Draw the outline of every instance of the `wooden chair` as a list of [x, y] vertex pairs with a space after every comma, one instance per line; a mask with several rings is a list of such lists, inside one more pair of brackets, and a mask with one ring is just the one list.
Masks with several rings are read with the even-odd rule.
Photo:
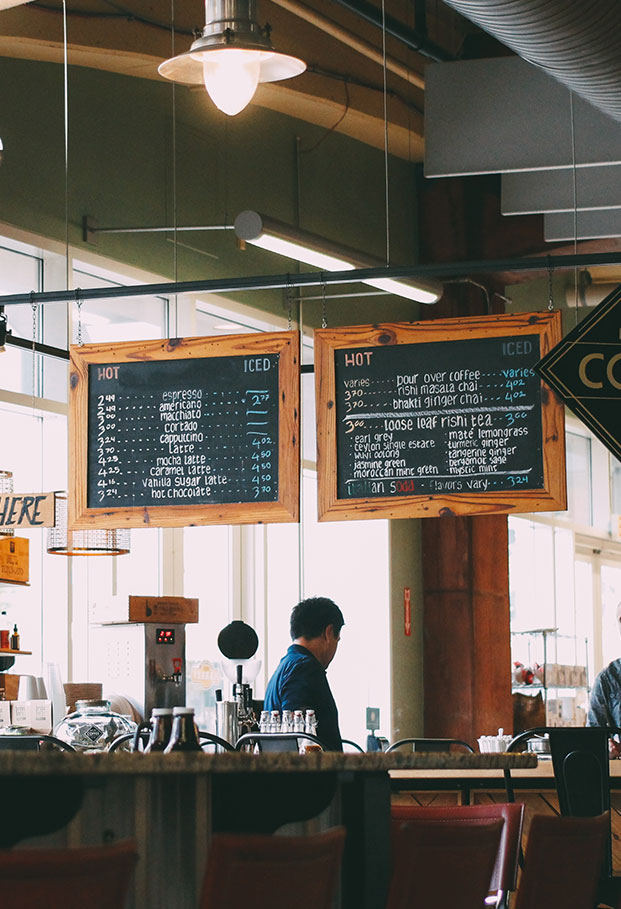
[[504, 821], [500, 819], [472, 818], [473, 819], [438, 822], [433, 820], [400, 821], [393, 824], [393, 870], [386, 909], [427, 909], [432, 906], [436, 909], [481, 909], [488, 894], [490, 881], [497, 855]]
[[489, 803], [479, 805], [449, 806], [394, 805], [391, 809], [391, 818], [394, 825], [404, 820], [422, 820], [440, 823], [459, 821], [468, 822], [471, 818], [504, 820], [497, 856], [488, 888], [491, 895], [486, 898], [485, 903], [503, 909], [508, 906], [510, 895], [517, 887], [518, 863], [525, 806], [521, 803]]
[[606, 852], [606, 843], [609, 832], [609, 816], [605, 813], [595, 817], [574, 818], [551, 815], [535, 815], [531, 822], [527, 843], [524, 868], [512, 909], [547, 909], [557, 906], [567, 909], [592, 909], [598, 903], [597, 894]]
[[208, 855], [199, 909], [249, 909], [292, 909], [331, 909], [338, 881], [346, 829], [338, 827], [323, 833], [308, 836], [252, 835], [214, 834]]
[[124, 841], [116, 844], [66, 849], [17, 849], [0, 852], [0, 907], [9, 909], [85, 909], [120, 909], [124, 906], [131, 876], [138, 857], [135, 841]]

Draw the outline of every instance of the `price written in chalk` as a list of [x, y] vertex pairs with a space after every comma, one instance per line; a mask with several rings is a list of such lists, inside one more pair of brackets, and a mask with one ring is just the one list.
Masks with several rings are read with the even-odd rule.
[[535, 334], [519, 338], [485, 337], [442, 343], [409, 344], [353, 350], [335, 350], [335, 389], [337, 416], [337, 490], [339, 499], [469, 492], [492, 493], [519, 488], [538, 489], [543, 486], [543, 472], [540, 382], [533, 368], [539, 357], [539, 336]]

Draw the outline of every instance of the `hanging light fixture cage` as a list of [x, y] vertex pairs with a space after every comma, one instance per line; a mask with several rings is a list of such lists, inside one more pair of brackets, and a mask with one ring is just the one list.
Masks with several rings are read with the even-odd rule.
[[306, 64], [298, 58], [276, 51], [271, 43], [269, 26], [261, 27], [257, 22], [255, 0], [205, 0], [206, 24], [200, 36], [192, 44], [189, 51], [165, 61], [157, 68], [160, 75], [175, 82], [190, 84], [203, 84], [215, 105], [225, 113], [232, 116], [243, 110], [252, 98], [259, 83], [277, 81], [297, 76], [306, 70]]
[[[14, 490], [13, 475], [12, 471], [4, 470], [0, 470], [0, 495], [12, 494]], [[12, 528], [4, 527], [0, 527], [0, 537], [10, 537], [14, 536], [14, 531]]]
[[130, 529], [105, 529], [97, 528], [72, 531], [68, 529], [67, 499], [66, 494], [56, 493], [55, 526], [48, 529], [47, 553], [71, 556], [116, 556], [129, 553], [130, 549]]

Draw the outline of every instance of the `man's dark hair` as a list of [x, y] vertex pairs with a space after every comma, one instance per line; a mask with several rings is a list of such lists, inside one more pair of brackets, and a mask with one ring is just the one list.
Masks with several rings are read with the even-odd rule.
[[344, 620], [341, 610], [331, 599], [323, 597], [312, 597], [301, 601], [292, 610], [290, 622], [290, 632], [292, 641], [301, 637], [310, 639], [319, 637], [329, 625], [333, 626], [334, 634], [338, 635], [344, 624]]

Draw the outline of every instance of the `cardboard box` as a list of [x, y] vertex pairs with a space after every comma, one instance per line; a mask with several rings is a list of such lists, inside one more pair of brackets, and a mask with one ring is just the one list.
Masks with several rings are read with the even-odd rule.
[[29, 583], [29, 539], [14, 537], [8, 537], [0, 540], [0, 581], [25, 584]]
[[0, 687], [4, 692], [4, 699], [7, 701], [11, 701], [16, 700], [18, 696], [18, 692], [20, 676], [6, 672], [2, 672], [0, 675]]
[[198, 598], [170, 597], [155, 597], [129, 596], [129, 621], [137, 623], [198, 623]]
[[28, 724], [31, 728], [40, 733], [49, 734], [52, 728], [52, 704], [51, 700], [42, 699], [26, 700], [26, 713], [28, 720]]
[[27, 708], [27, 701], [16, 701], [11, 701], [11, 724], [17, 726], [30, 726]]
[[10, 703], [11, 723], [17, 726], [27, 726], [39, 733], [50, 734], [52, 727], [52, 704], [51, 700], [39, 699], [32, 699], [30, 700], [14, 701]]

